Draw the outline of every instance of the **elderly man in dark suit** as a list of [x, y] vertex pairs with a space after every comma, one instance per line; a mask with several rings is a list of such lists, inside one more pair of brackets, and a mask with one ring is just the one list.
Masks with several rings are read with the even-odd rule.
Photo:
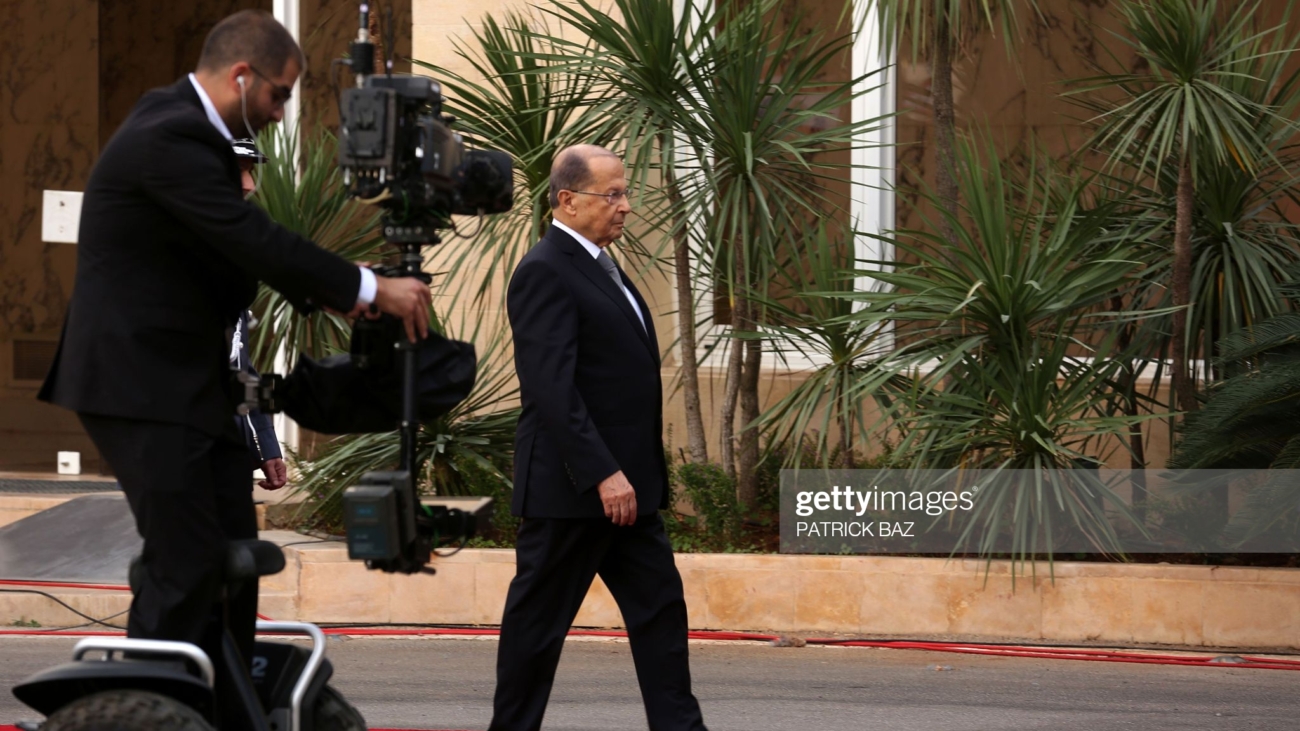
[[[256, 537], [247, 448], [236, 428], [229, 384], [230, 333], [263, 280], [301, 308], [322, 307], [353, 314], [372, 305], [405, 321], [409, 337], [426, 332], [430, 292], [415, 278], [386, 279], [348, 262], [281, 227], [241, 195], [231, 129], [254, 135], [263, 125], [280, 120], [304, 61], [294, 38], [266, 12], [244, 10], [220, 22], [207, 37], [196, 72], [172, 85], [146, 93], [101, 153], [85, 190], [75, 283], [59, 349], [39, 398], [74, 410], [122, 486], [144, 539], [142, 584], [129, 613], [128, 636], [192, 642], [216, 656], [220, 641], [211, 620], [228, 540]], [[256, 584], [231, 595], [228, 623], [246, 659], [251, 653], [256, 607]]]
[[515, 476], [512, 512], [523, 517], [516, 547], [517, 573], [509, 588], [502, 624], [492, 731], [534, 731], [540, 728], [567, 632], [595, 575], [601, 576], [624, 616], [649, 725], [652, 731], [694, 731], [704, 728], [699, 705], [690, 688], [686, 609], [682, 584], [658, 511], [668, 506], [667, 470], [662, 440], [662, 390], [658, 344], [650, 312], [642, 296], [604, 249], [621, 237], [631, 210], [623, 165], [617, 156], [601, 147], [577, 146], [560, 151], [549, 178], [554, 222], [540, 242], [523, 257], [509, 284], [507, 298], [522, 405], [515, 447]]

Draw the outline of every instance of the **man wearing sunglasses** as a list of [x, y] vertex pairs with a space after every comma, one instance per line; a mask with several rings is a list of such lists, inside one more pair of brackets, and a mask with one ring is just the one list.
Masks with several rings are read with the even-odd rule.
[[627, 628], [650, 731], [703, 731], [700, 704], [690, 691], [685, 594], [659, 512], [668, 506], [668, 477], [664, 454], [660, 352], [649, 308], [632, 283], [605, 250], [623, 234], [631, 208], [622, 160], [605, 148], [583, 145], [560, 151], [550, 175], [551, 228], [521, 260], [509, 283], [507, 299], [522, 406], [516, 437], [512, 514], [522, 516], [516, 547], [517, 570], [505, 603], [497, 663], [497, 682], [491, 731], [535, 731], [540, 728], [567, 632], [595, 576], [599, 575], [617, 602]]
[[[402, 319], [412, 341], [426, 334], [430, 291], [418, 278], [380, 278], [276, 224], [241, 194], [233, 132], [252, 137], [267, 124], [278, 121], [305, 60], [293, 37], [267, 12], [242, 11], [218, 23], [206, 39], [196, 71], [172, 85], [146, 93], [101, 152], [84, 194], [75, 282], [58, 352], [39, 397], [74, 411], [122, 486], [144, 540], [141, 589], [132, 602], [128, 625], [130, 637], [187, 641], [219, 657], [219, 637], [209, 631], [228, 540], [257, 537], [249, 479], [249, 454], [235, 423], [229, 364], [233, 327], [264, 281], [300, 309], [323, 307], [352, 314], [373, 307]], [[246, 659], [251, 655], [256, 609], [256, 583], [232, 595], [228, 623]]]

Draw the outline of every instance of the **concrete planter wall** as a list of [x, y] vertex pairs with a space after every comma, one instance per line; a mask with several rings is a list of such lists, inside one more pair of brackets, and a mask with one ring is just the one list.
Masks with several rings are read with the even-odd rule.
[[[684, 579], [691, 628], [861, 635], [956, 635], [1060, 641], [1108, 640], [1113, 642], [1300, 649], [1300, 570], [1081, 563], [1056, 563], [1054, 584], [1040, 565], [1038, 580], [1019, 575], [1013, 588], [1008, 563], [994, 563], [986, 580], [983, 562], [922, 558], [781, 556], [775, 555], [681, 554], [676, 559]], [[290, 570], [266, 582], [262, 610], [271, 616], [327, 622], [498, 624], [514, 565], [513, 550], [467, 550], [436, 562], [437, 576], [388, 576], [349, 561], [341, 544], [291, 547]], [[579, 627], [620, 627], [622, 622], [613, 599], [598, 579], [577, 618]]]
[[[1008, 563], [994, 563], [986, 580], [983, 563], [924, 558], [682, 554], [676, 558], [684, 580], [691, 628], [872, 636], [931, 636], [938, 635], [1069, 642], [1082, 640], [1255, 648], [1300, 648], [1300, 570], [1080, 563], [1056, 563], [1054, 584], [1042, 565], [1037, 580], [1020, 575], [1013, 588]], [[512, 550], [467, 550], [436, 562], [436, 576], [395, 576], [366, 570], [362, 564], [348, 560], [342, 543], [288, 546], [286, 571], [263, 580], [260, 612], [272, 618], [344, 623], [498, 624], [515, 563]], [[0, 626], [36, 621], [43, 627], [77, 625], [85, 621], [38, 595], [0, 593]], [[58, 597], [91, 616], [105, 617], [128, 608], [127, 592], [57, 589]], [[597, 579], [575, 623], [584, 627], [620, 627], [622, 621], [612, 597]], [[284, 544], [302, 541], [302, 535], [271, 531], [263, 536]]]

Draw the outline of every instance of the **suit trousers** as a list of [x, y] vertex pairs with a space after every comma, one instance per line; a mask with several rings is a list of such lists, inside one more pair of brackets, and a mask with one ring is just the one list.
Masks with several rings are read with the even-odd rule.
[[687, 614], [682, 582], [659, 514], [641, 516], [633, 526], [620, 527], [605, 518], [581, 519], [524, 518], [519, 529], [516, 551], [517, 573], [510, 586], [503, 615], [497, 665], [497, 683], [490, 731], [534, 731], [540, 729], [566, 635], [596, 574], [600, 576], [620, 608], [628, 633], [637, 677], [651, 731], [699, 731], [705, 728], [697, 699], [691, 693], [687, 637]]
[[[143, 539], [143, 580], [129, 610], [128, 637], [182, 641], [198, 645], [216, 662], [220, 662], [222, 628], [229, 628], [246, 663], [252, 657], [257, 607], [257, 580], [233, 587], [222, 606], [222, 574], [229, 540], [257, 538], [248, 448], [239, 441], [232, 420], [228, 435], [214, 437], [185, 425], [110, 417], [80, 413], [80, 421], [117, 478], [133, 512], [139, 534]], [[224, 689], [217, 687], [219, 705]]]

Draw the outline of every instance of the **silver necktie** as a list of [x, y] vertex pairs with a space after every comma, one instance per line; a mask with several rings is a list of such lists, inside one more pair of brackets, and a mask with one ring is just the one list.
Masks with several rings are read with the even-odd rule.
[[615, 283], [620, 292], [623, 291], [623, 284], [616, 265], [612, 258], [602, 249], [596, 259], [596, 260]]
[[638, 315], [638, 320], [645, 331], [646, 326], [644, 320], [644, 315], [639, 311], [639, 307], [634, 302], [625, 288], [615, 263], [611, 257], [602, 249], [596, 258], [596, 260], [615, 283], [618, 290], [629, 300], [634, 312]]

